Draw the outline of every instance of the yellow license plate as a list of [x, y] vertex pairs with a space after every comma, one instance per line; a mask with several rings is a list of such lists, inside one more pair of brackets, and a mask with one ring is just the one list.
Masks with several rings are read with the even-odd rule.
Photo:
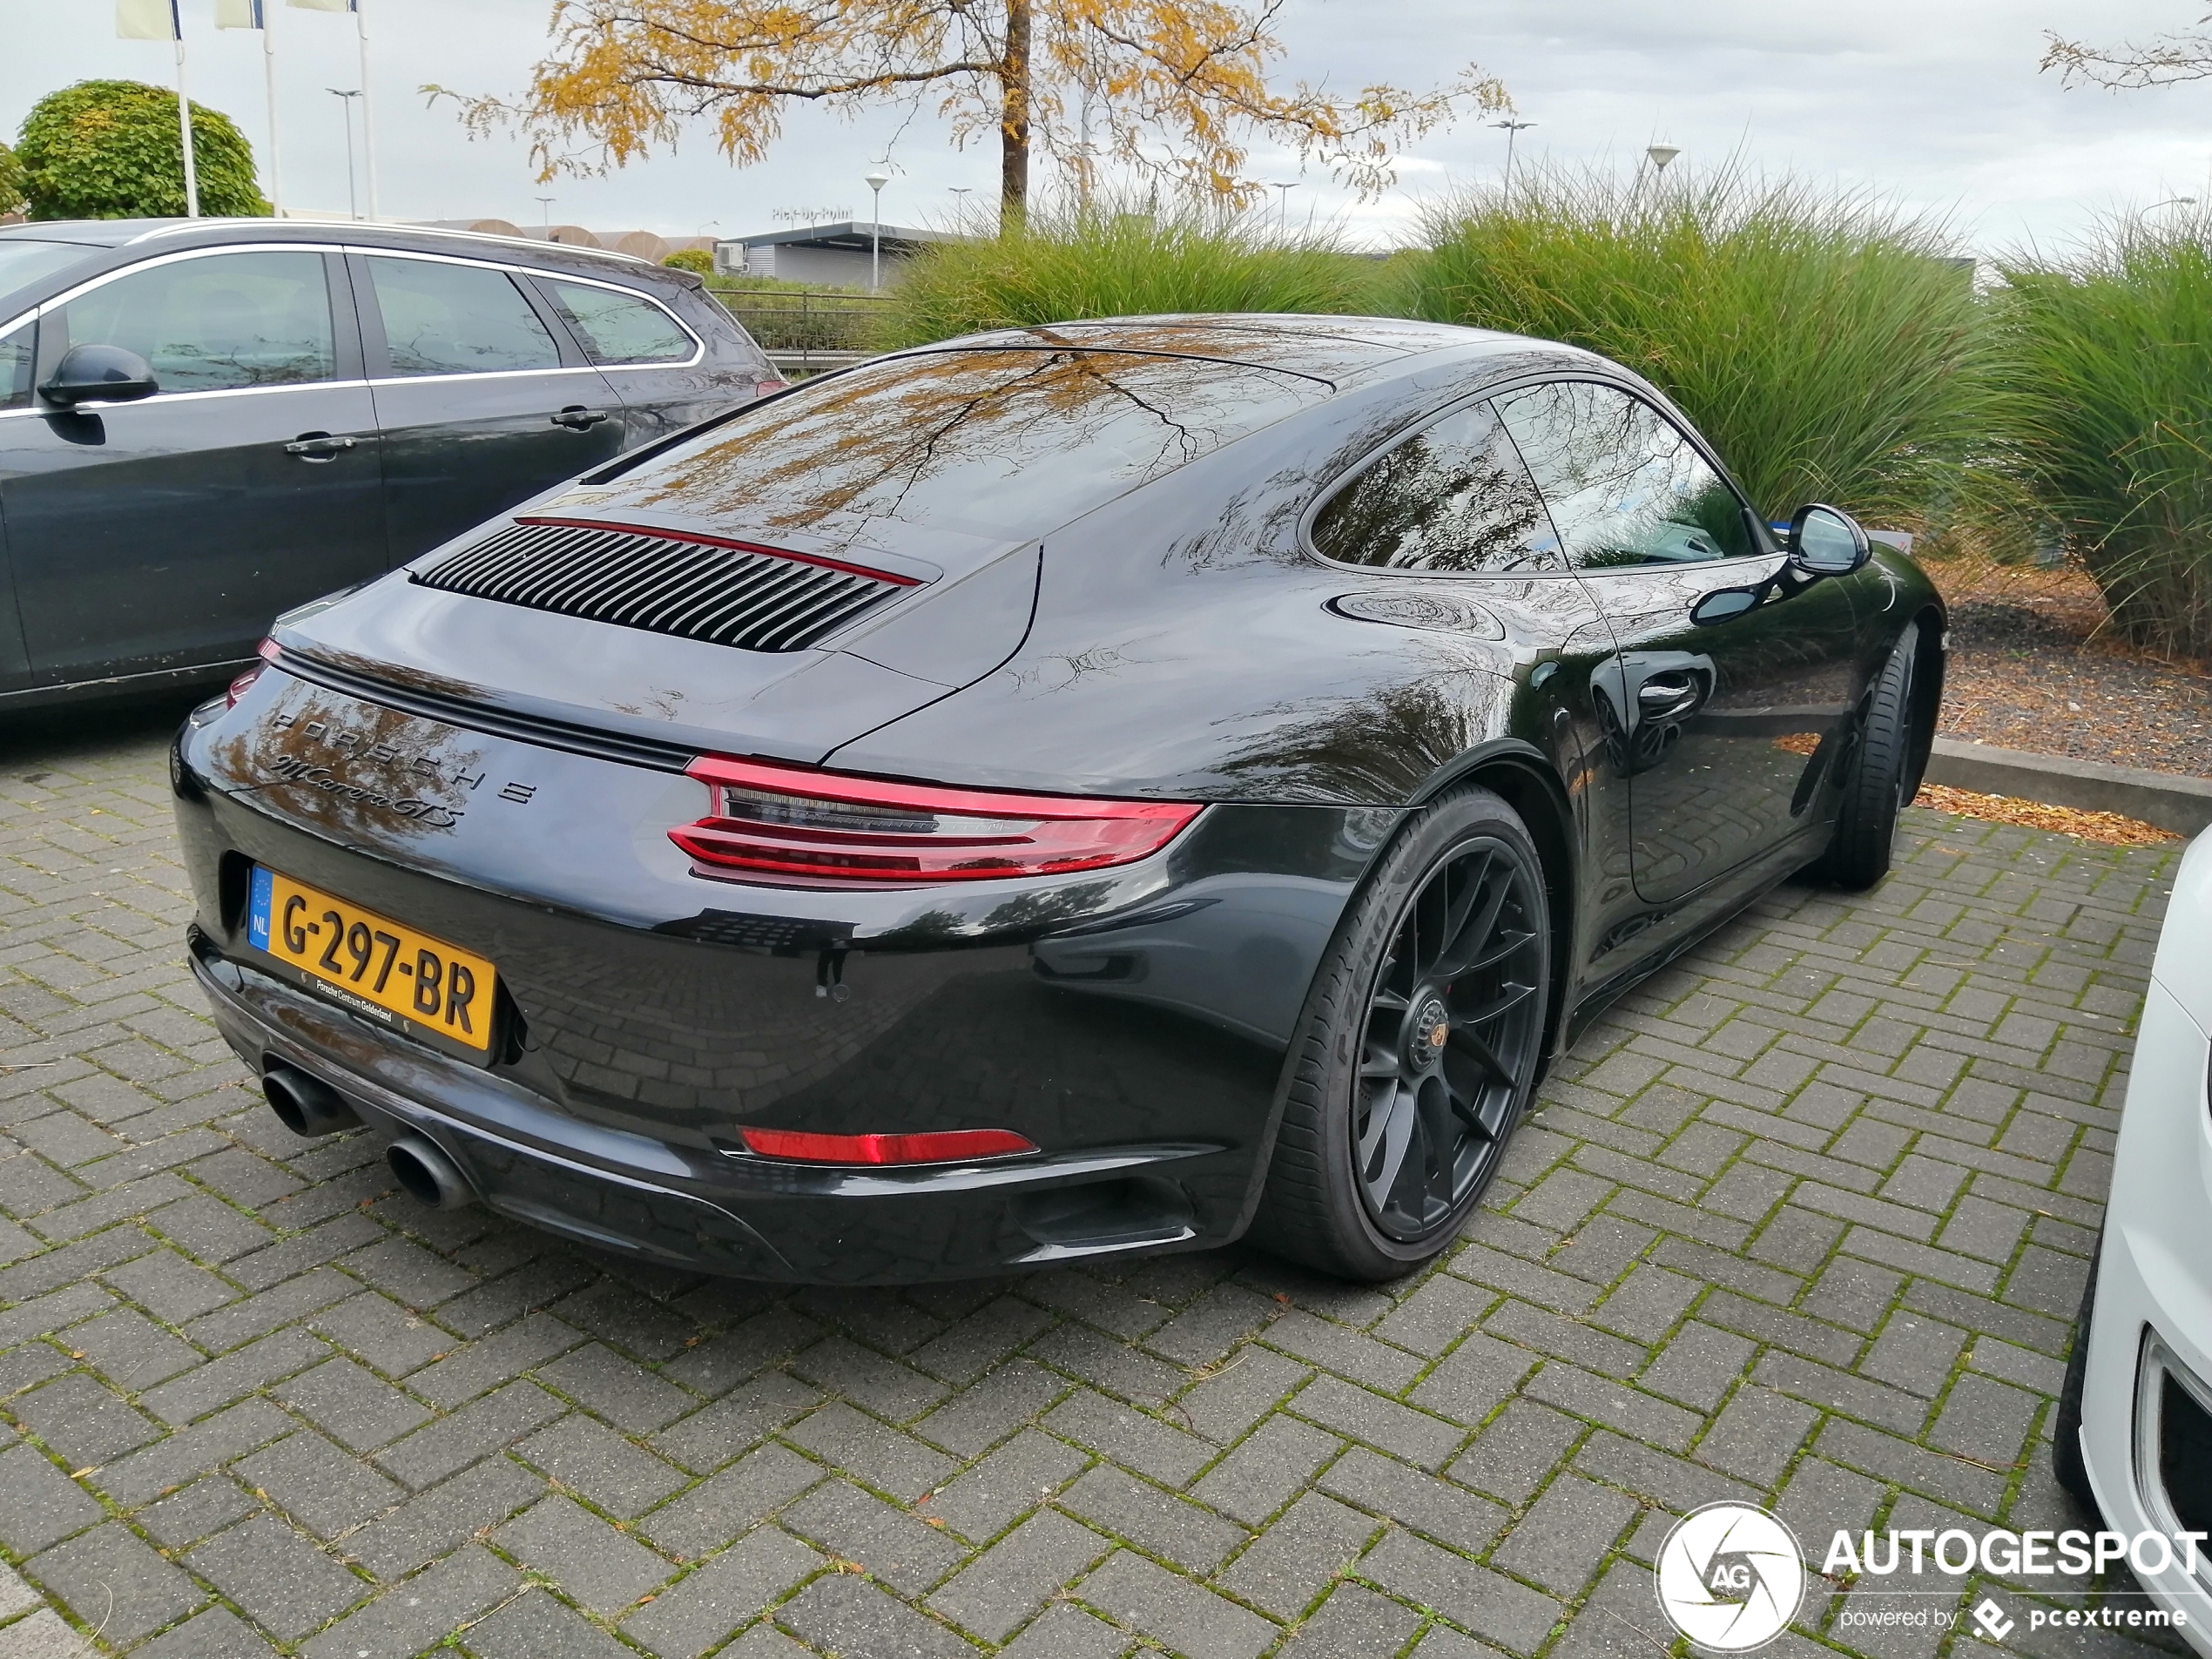
[[389, 1016], [480, 1050], [489, 1049], [496, 974], [492, 964], [479, 956], [261, 867], [253, 867], [249, 905], [249, 933], [252, 944], [315, 979], [339, 1000], [392, 1024]]

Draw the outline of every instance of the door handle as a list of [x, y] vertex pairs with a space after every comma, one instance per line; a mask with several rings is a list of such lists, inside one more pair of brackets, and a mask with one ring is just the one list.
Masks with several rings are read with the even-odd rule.
[[334, 435], [323, 432], [312, 432], [302, 435], [283, 446], [287, 454], [314, 462], [327, 462], [340, 454], [356, 447], [356, 439], [351, 436]]
[[610, 418], [605, 411], [577, 405], [566, 407], [550, 417], [551, 423], [574, 430], [583, 431]]
[[1685, 674], [1671, 673], [1655, 677], [1640, 686], [1636, 693], [1639, 712], [1647, 718], [1666, 718], [1688, 711], [1699, 701], [1700, 689], [1692, 678]]

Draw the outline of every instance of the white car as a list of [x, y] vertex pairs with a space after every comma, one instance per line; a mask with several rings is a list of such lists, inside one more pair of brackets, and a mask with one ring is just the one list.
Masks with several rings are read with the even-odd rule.
[[[2119, 1132], [2107, 1221], [2087, 1289], [2055, 1427], [2054, 1467], [2061, 1485], [2100, 1510], [2105, 1527], [2120, 1534], [2212, 1532], [2212, 1254], [2206, 1248], [2212, 1212], [2212, 832], [2191, 845], [2180, 867], [2156, 954]], [[2178, 1559], [2165, 1571], [2136, 1573], [2155, 1602], [2186, 1617], [2181, 1630], [2197, 1652], [2212, 1659], [2212, 1558], [2196, 1551], [2193, 1572]]]

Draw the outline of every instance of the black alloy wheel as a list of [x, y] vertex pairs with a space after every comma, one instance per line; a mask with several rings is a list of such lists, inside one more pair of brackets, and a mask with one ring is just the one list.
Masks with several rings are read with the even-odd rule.
[[1341, 1277], [1372, 1282], [1404, 1275], [1449, 1245], [1494, 1173], [1540, 1074], [1551, 1001], [1550, 899], [1537, 849], [1514, 809], [1491, 791], [1468, 788], [1430, 804], [1406, 826], [1356, 900], [1316, 981], [1285, 1076], [1281, 1123], [1253, 1238], [1271, 1249]]
[[1467, 1192], [1482, 1184], [1496, 1158], [1542, 1037], [1542, 953], [1534, 919], [1541, 915], [1541, 877], [1494, 836], [1464, 840], [1433, 867], [1400, 921], [1368, 1000], [1365, 1042], [1349, 1124], [1359, 1192], [1376, 1225], [1393, 1238], [1409, 1243], [1426, 1238], [1458, 1211]]

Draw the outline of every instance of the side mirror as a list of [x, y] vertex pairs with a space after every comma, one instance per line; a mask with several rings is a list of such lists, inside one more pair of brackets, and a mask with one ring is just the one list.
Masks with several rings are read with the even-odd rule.
[[1812, 503], [1799, 507], [1791, 521], [1786, 543], [1790, 562], [1796, 569], [1811, 576], [1845, 576], [1858, 570], [1868, 560], [1871, 548], [1866, 533], [1850, 516], [1830, 505]]
[[64, 354], [51, 379], [38, 388], [41, 396], [50, 402], [71, 408], [87, 402], [118, 402], [139, 400], [154, 395], [159, 388], [150, 365], [134, 352], [111, 345], [89, 343], [74, 346]]

